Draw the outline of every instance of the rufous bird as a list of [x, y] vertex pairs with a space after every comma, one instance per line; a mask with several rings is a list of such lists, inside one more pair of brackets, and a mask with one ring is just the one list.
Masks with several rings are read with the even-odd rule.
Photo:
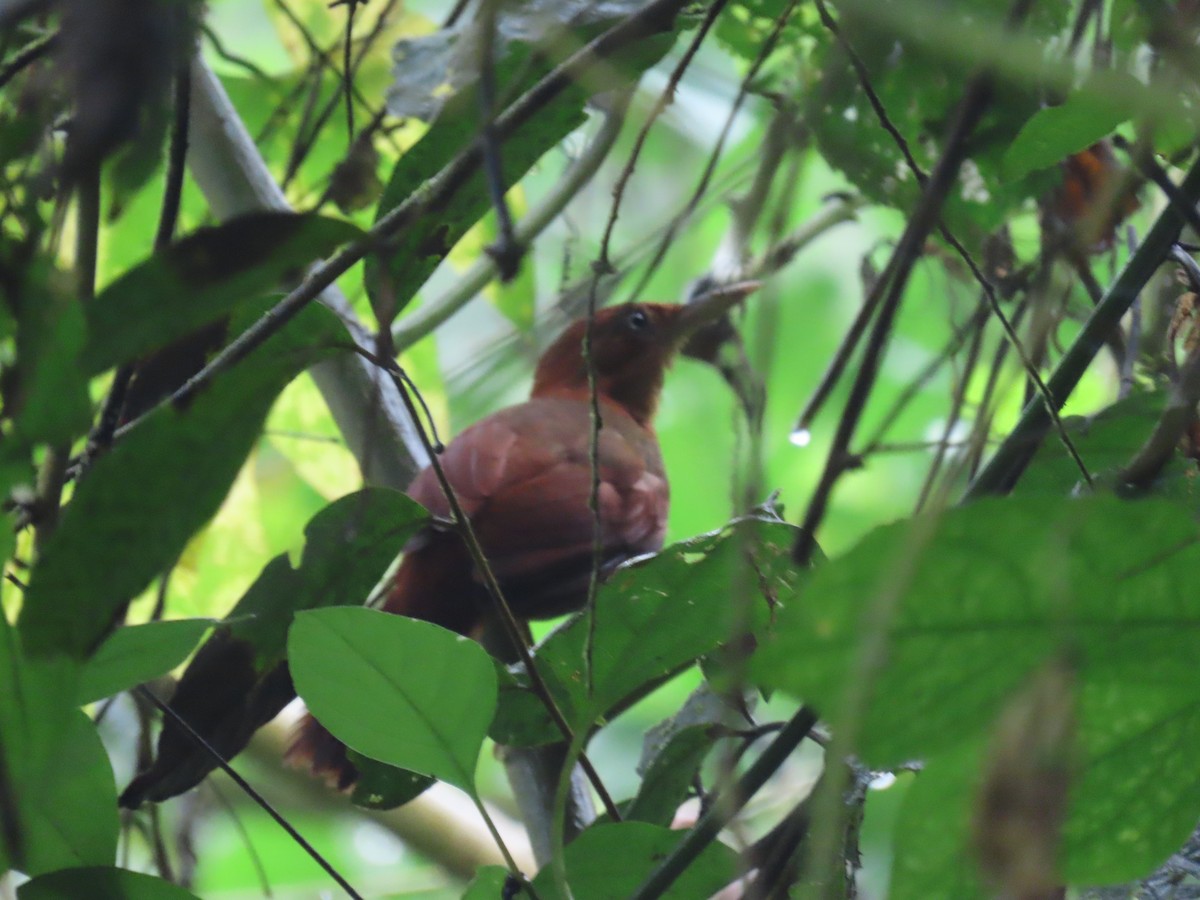
[[[586, 319], [570, 325], [539, 357], [529, 401], [498, 411], [463, 431], [446, 448], [439, 462], [515, 617], [521, 620], [551, 618], [583, 607], [594, 556], [595, 516], [589, 505], [594, 483], [590, 455], [592, 428], [588, 362], [584, 354]], [[669, 485], [653, 423], [667, 367], [684, 342], [702, 326], [719, 318], [758, 284], [747, 282], [713, 290], [689, 305], [625, 304], [597, 312], [592, 329], [591, 357], [602, 426], [598, 434], [600, 577], [628, 559], [661, 549], [667, 525]], [[410, 541], [386, 594], [383, 610], [431, 622], [466, 636], [474, 633], [494, 606], [459, 533], [451, 528], [433, 526]], [[305, 717], [286, 757], [344, 789], [358, 776], [340, 743], [309, 715]], [[407, 493], [443, 522], [451, 518], [451, 509], [432, 467], [426, 467], [414, 480]]]

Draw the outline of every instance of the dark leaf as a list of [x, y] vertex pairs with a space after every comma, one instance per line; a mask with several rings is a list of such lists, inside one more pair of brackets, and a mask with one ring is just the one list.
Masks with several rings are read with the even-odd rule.
[[744, 715], [735, 710], [727, 701], [704, 684], [692, 694], [679, 712], [654, 728], [646, 735], [639, 770], [642, 775], [642, 782], [637, 794], [625, 812], [625, 819], [666, 826], [671, 823], [680, 804], [686, 799], [701, 765], [715, 742], [727, 727], [747, 726]]
[[[201, 648], [182, 677], [170, 705], [228, 759], [239, 753], [256, 729], [272, 719], [295, 695], [285, 660], [287, 633], [296, 611], [343, 604], [362, 604], [410, 535], [426, 521], [426, 511], [402, 493], [372, 487], [336, 500], [318, 513], [305, 527], [305, 544], [299, 567], [294, 569], [285, 554], [273, 559], [231, 612], [229, 624], [222, 626]], [[184, 732], [169, 721], [164, 723], [154, 766], [134, 780], [122, 796], [122, 805], [135, 807], [145, 800], [159, 801], [193, 787], [215, 767], [210, 755], [197, 748]]]
[[345, 331], [331, 312], [314, 305], [306, 310], [244, 362], [215, 380], [187, 409], [161, 408], [96, 463], [82, 480], [31, 575], [19, 621], [26, 649], [31, 655], [60, 651], [82, 658], [95, 648], [126, 604], [175, 561], [192, 535], [216, 512], [257, 437], [275, 397], [294, 376], [322, 356]]
[[174, 884], [151, 875], [118, 868], [93, 866], [63, 870], [41, 876], [21, 886], [17, 891], [18, 900], [76, 900], [85, 896], [91, 900], [195, 900], [196, 895]]
[[348, 751], [348, 757], [358, 773], [350, 798], [354, 804], [365, 808], [384, 810], [399, 807], [414, 799], [435, 783], [436, 779], [371, 759], [353, 751]]
[[247, 214], [214, 227], [199, 230], [125, 273], [87, 306], [88, 339], [82, 362], [88, 374], [96, 374], [113, 366], [132, 361], [225, 316], [246, 301], [252, 301], [288, 282], [297, 281], [306, 268], [342, 244], [363, 236], [361, 230], [347, 222], [326, 217], [273, 212]]
[[[939, 754], [962, 742], [980, 739], [1014, 691], [1051, 658], [1068, 659], [1078, 676], [1074, 762], [1064, 835], [1063, 872], [1072, 883], [1101, 883], [1137, 877], [1157, 865], [1185, 840], [1200, 813], [1200, 783], [1186, 748], [1200, 730], [1200, 704], [1191, 671], [1200, 603], [1191, 587], [1200, 563], [1196, 524], [1178, 505], [1162, 500], [1122, 501], [1107, 495], [1078, 500], [1026, 498], [980, 502], [940, 518], [879, 528], [850, 553], [818, 569], [802, 593], [786, 598], [772, 637], [755, 656], [751, 668], [765, 684], [785, 688], [820, 709], [837, 731], [849, 714], [856, 716], [855, 744], [869, 764], [885, 766]], [[852, 714], [844, 707], [845, 686], [857, 683], [864, 636], [883, 626], [887, 650], [871, 668], [869, 700]], [[1171, 784], [1169, 793], [1147, 792], [1146, 784]]]

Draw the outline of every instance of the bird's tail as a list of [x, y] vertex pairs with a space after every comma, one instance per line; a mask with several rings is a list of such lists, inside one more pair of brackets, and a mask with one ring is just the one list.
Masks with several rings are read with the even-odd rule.
[[[486, 595], [472, 577], [471, 560], [457, 535], [441, 532], [425, 532], [406, 548], [406, 554], [388, 591], [382, 610], [434, 623], [463, 635], [471, 635], [479, 624]], [[359, 772], [348, 758], [346, 746], [333, 735], [310, 713], [306, 713], [300, 723], [284, 758], [287, 764], [306, 769], [338, 790], [346, 790], [356, 782]]]

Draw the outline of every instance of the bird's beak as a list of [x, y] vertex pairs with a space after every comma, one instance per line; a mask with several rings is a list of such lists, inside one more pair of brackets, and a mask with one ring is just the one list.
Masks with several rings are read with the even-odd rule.
[[680, 307], [679, 314], [672, 323], [672, 328], [678, 341], [684, 341], [704, 326], [717, 321], [723, 317], [746, 297], [761, 288], [761, 282], [754, 280], [749, 280], [716, 286], [690, 299], [686, 305]]

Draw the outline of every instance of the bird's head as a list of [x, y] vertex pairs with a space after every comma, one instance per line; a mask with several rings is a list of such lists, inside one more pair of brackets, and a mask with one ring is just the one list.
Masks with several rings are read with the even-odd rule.
[[[718, 319], [758, 286], [755, 282], [745, 282], [712, 290], [686, 305], [647, 303], [624, 304], [597, 311], [592, 329], [591, 356], [599, 395], [621, 406], [640, 424], [648, 425], [654, 416], [666, 369], [677, 351], [696, 330]], [[587, 319], [574, 322], [541, 355], [534, 379], [532, 397], [560, 396], [585, 397], [588, 391], [588, 365], [584, 350]]]

